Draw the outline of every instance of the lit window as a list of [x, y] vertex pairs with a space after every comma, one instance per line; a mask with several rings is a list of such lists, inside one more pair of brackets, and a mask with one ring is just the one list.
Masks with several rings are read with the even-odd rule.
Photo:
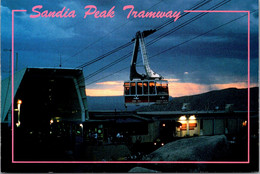
[[149, 93], [151, 94], [155, 94], [155, 83], [153, 82], [149, 82]]
[[186, 116], [182, 116], [178, 119], [183, 121], [186, 120]]
[[125, 95], [129, 95], [130, 93], [130, 83], [126, 83], [124, 84], [125, 90]]
[[158, 95], [159, 94], [168, 94], [168, 84], [165, 82], [156, 82], [156, 87]]
[[193, 115], [189, 117], [189, 120], [196, 120], [196, 119], [195, 115]]
[[137, 85], [137, 94], [142, 94], [142, 82], [138, 82]]
[[143, 86], [144, 94], [148, 94], [148, 82], [143, 82]]
[[136, 94], [135, 87], [135, 82], [132, 82], [131, 85], [131, 95], [135, 95]]

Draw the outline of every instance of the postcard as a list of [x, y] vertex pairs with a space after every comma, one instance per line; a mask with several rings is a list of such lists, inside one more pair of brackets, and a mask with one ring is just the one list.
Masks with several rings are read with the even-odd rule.
[[248, 0], [110, 0], [2, 0], [1, 6], [1, 172], [66, 173], [94, 172], [121, 173], [131, 172], [146, 173], [155, 172], [170, 173], [183, 172], [187, 173], [206, 172], [210, 173], [221, 172], [259, 172], [259, 86], [258, 82], [259, 58], [259, 16], [258, 1]]

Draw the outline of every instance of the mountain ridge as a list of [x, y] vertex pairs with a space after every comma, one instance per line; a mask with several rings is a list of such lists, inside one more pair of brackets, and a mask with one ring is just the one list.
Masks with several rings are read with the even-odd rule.
[[[188, 96], [178, 97], [174, 98], [166, 105], [154, 105], [143, 107], [136, 110], [139, 111], [176, 111], [181, 110], [183, 103], [190, 103], [191, 110], [213, 110], [217, 107], [221, 110], [225, 110], [226, 103], [227, 104], [233, 104], [234, 110], [241, 111], [247, 111], [248, 107], [248, 89], [246, 88], [242, 89], [232, 88], [226, 88], [228, 89], [216, 90], [210, 91], [205, 93]], [[253, 111], [258, 111], [258, 105], [259, 87], [252, 87], [254, 88], [250, 88], [250, 110]]]

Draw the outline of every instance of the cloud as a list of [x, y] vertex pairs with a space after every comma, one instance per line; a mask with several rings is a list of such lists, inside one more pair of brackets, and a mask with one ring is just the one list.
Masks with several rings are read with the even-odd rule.
[[116, 88], [112, 88], [98, 89], [86, 89], [86, 95], [89, 96], [122, 96], [123, 94], [123, 88], [122, 86], [120, 90], [117, 86]]
[[[39, 39], [39, 38], [51, 41], [52, 40], [62, 38], [72, 38], [76, 36], [76, 33], [75, 33], [73, 28], [69, 28], [63, 27], [58, 26], [55, 20], [59, 20], [59, 22], [63, 21], [64, 22], [70, 20], [63, 18], [59, 19], [51, 18], [30, 18], [30, 14], [23, 12], [15, 13], [15, 37], [23, 40], [32, 39]], [[2, 13], [6, 14], [2, 16], [2, 23], [5, 27], [4, 28], [1, 32], [1, 36], [7, 37], [5, 36], [11, 37], [11, 23], [12, 17], [11, 10], [5, 6], [1, 6]], [[60, 11], [63, 8], [59, 8]]]
[[177, 82], [181, 80], [179, 79], [164, 79], [167, 80], [169, 82]]
[[[177, 10], [182, 11], [188, 9], [198, 2], [191, 0], [166, 1], [150, 0], [139, 1], [127, 0], [120, 1], [110, 0], [91, 0], [87, 1], [77, 0], [38, 0], [40, 1], [30, 0], [21, 1], [13, 0], [3, 0], [1, 8], [2, 25], [1, 26], [2, 48], [9, 48], [11, 45], [11, 9], [26, 9], [28, 13], [16, 13], [15, 18], [15, 48], [19, 53], [19, 60], [22, 60], [24, 65], [43, 66], [53, 65], [56, 61], [58, 66], [60, 54], [63, 60], [69, 60], [61, 65], [74, 68], [80, 65], [106, 53], [130, 41], [138, 30], [142, 30], [153, 29], [163, 24], [168, 19], [136, 19], [130, 20], [126, 19], [127, 12], [122, 10], [123, 6], [133, 4], [138, 11], [143, 10], [157, 11], [162, 10], [166, 11], [171, 10]], [[192, 84], [204, 84], [202, 85], [235, 83], [246, 81], [247, 75], [247, 16], [238, 20], [194, 40], [186, 43], [162, 54], [157, 54], [164, 50], [179, 44], [207, 31], [244, 14], [218, 13], [213, 14], [208, 14], [196, 21], [165, 37], [147, 48], [148, 56], [157, 55], [150, 60], [151, 68], [166, 78], [173, 79], [168, 82], [190, 83], [194, 93], [201, 92], [199, 88], [207, 90], [205, 86], [192, 86]], [[46, 19], [42, 18], [34, 19], [29, 18], [32, 7], [39, 4], [43, 5], [43, 8], [49, 10], [57, 10], [62, 9], [64, 5], [72, 10], [76, 10], [77, 17], [73, 19]], [[251, 62], [251, 82], [258, 82], [258, 14], [253, 12], [250, 19], [251, 43], [251, 58], [257, 60], [256, 63]], [[116, 16], [112, 19], [96, 19], [93, 17], [83, 19], [85, 6], [90, 4], [98, 6], [98, 10], [107, 10], [115, 5]], [[130, 52], [132, 53], [133, 44], [125, 49], [118, 52], [84, 69], [84, 73], [87, 75], [92, 73]], [[258, 8], [258, 2], [254, 0], [238, 0], [227, 3], [218, 10], [253, 10]], [[195, 16], [196, 14], [189, 14], [185, 17], [180, 19], [145, 39], [146, 43]], [[131, 55], [127, 60], [119, 63], [94, 77], [90, 81], [101, 78], [129, 65], [131, 60]], [[105, 82], [94, 85], [91, 91], [94, 95], [94, 88], [105, 90], [108, 86], [120, 89], [122, 90], [122, 85]], [[127, 80], [129, 75], [129, 71], [117, 73], [117, 76], [108, 76], [107, 81], [120, 81]], [[1, 61], [3, 66], [8, 67], [8, 54], [5, 53]], [[207, 9], [217, 3], [217, 1], [211, 1], [206, 5], [199, 9]], [[71, 56], [83, 49], [77, 56], [71, 57]], [[175, 95], [180, 95], [181, 92], [176, 91]], [[186, 76], [184, 72], [190, 73]], [[185, 91], [181, 93], [185, 96]], [[217, 85], [211, 88], [217, 88]]]
[[206, 85], [197, 84], [193, 83], [184, 83], [180, 82], [178, 83], [169, 83], [169, 95], [173, 97], [177, 97], [191, 95], [203, 93], [208, 91], [208, 86]]
[[[211, 85], [210, 84], [211, 88], [215, 89], [219, 89], [232, 88], [239, 88], [237, 89], [247, 88], [248, 86], [247, 82], [238, 82], [240, 83], [236, 83], [222, 84], [215, 84]], [[256, 83], [252, 83], [251, 82], [250, 87], [256, 87], [259, 85]]]
[[[192, 83], [178, 82], [178, 79], [168, 79], [169, 85], [169, 95], [173, 97], [177, 97], [184, 96], [199, 94], [207, 92], [214, 90], [217, 90], [229, 88], [236, 88], [240, 89], [243, 88], [247, 88], [247, 83], [245, 82], [230, 83], [222, 84], [210, 84], [212, 85], [200, 84]], [[86, 94], [89, 96], [122, 96], [123, 94], [123, 83], [118, 81], [107, 81], [105, 82], [97, 83], [97, 85], [102, 85], [98, 88], [86, 89]], [[256, 83], [252, 83], [249, 87], [255, 87], [259, 85]]]
[[[245, 82], [230, 83], [222, 84], [213, 84], [209, 85], [192, 83], [186, 83], [178, 82], [180, 83], [171, 82], [173, 83], [169, 83], [169, 95], [173, 97], [178, 97], [192, 95], [199, 94], [207, 92], [214, 90], [219, 90], [229, 88], [236, 88], [240, 89], [243, 88], [247, 88], [247, 83]], [[253, 83], [249, 86], [251, 87], [255, 87], [259, 85], [257, 83]]]
[[98, 85], [123, 85], [123, 81], [106, 81], [104, 82], [95, 83]]

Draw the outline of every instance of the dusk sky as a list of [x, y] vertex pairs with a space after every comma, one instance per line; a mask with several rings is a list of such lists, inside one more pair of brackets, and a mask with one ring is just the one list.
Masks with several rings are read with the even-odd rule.
[[[165, 18], [127, 18], [129, 10], [122, 10], [125, 5], [133, 5], [136, 11], [178, 11], [182, 17], [144, 39], [146, 43], [171, 30], [200, 14], [201, 13], [185, 13], [184, 10], [188, 10], [201, 1], [189, 0], [71, 0], [2, 0], [1, 5], [1, 63], [2, 79], [9, 77], [10, 61], [10, 52], [2, 50], [11, 48], [11, 22], [13, 9], [24, 9], [28, 12], [15, 12], [14, 21], [15, 52], [19, 54], [18, 70], [28, 67], [59, 67], [61, 57], [62, 67], [75, 68], [127, 43], [133, 39], [137, 31], [154, 29], [171, 19]], [[169, 87], [170, 95], [175, 97], [202, 93], [208, 91], [233, 87], [242, 88], [247, 88], [247, 54], [247, 39], [248, 19], [246, 13], [210, 13], [196, 20], [160, 39], [147, 47], [151, 68], [169, 81]], [[86, 93], [90, 96], [116, 96], [123, 95], [123, 81], [129, 80], [129, 72], [131, 55], [122, 61], [90, 78], [86, 79]], [[251, 87], [258, 86], [258, 4], [258, 0], [230, 0], [216, 10], [242, 10], [251, 11], [250, 19], [251, 71], [250, 77]], [[83, 67], [85, 77], [133, 51], [133, 43], [131, 45], [84, 68]], [[75, 10], [76, 17], [72, 18], [30, 18], [30, 15], [36, 15], [31, 9], [39, 4], [43, 7], [37, 11], [59, 11], [66, 7], [65, 12], [69, 7], [70, 11]], [[95, 5], [99, 11], [109, 10], [114, 6], [114, 18], [94, 18], [93, 14], [84, 18], [86, 5]], [[207, 10], [223, 0], [212, 0], [196, 10]], [[141, 60], [140, 54], [137, 60]], [[197, 35], [202, 35], [194, 39]], [[137, 69], [142, 72], [142, 68]]]

